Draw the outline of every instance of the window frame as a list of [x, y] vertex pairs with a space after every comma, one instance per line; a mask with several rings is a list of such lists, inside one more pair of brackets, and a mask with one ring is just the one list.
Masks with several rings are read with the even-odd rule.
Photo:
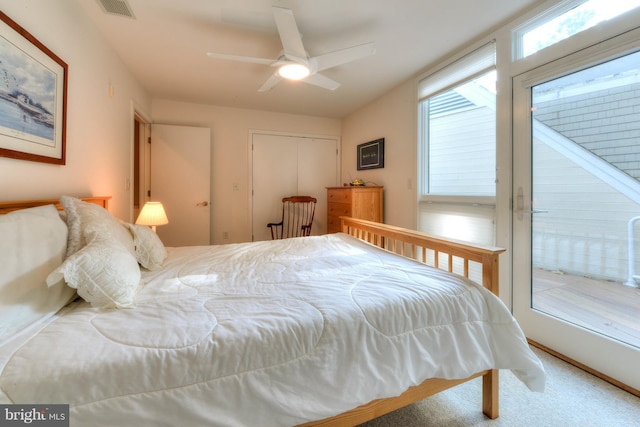
[[[564, 0], [557, 4], [547, 8], [515, 27], [511, 31], [511, 62], [515, 63], [526, 60], [542, 51], [559, 49], [557, 45], [580, 43], [585, 40], [587, 46], [598, 42], [609, 37], [614, 37], [625, 30], [630, 30], [637, 27], [637, 20], [640, 15], [640, 7], [636, 7], [609, 19], [600, 22], [596, 25], [581, 30], [563, 39], [549, 45], [531, 54], [524, 56], [524, 35], [533, 30], [585, 3], [590, 0]], [[574, 47], [567, 50], [576, 51], [580, 47]], [[567, 51], [563, 47], [560, 52]], [[589, 43], [589, 39], [594, 40]], [[581, 40], [576, 42], [575, 39]]]
[[[424, 141], [429, 135], [428, 103], [422, 101], [436, 96], [454, 88], [463, 85], [492, 70], [497, 71], [497, 63], [496, 58], [497, 52], [496, 41], [492, 40], [460, 57], [443, 67], [418, 79], [417, 102], [418, 126], [417, 125], [418, 157], [417, 175], [418, 179], [418, 203], [442, 203], [496, 208], [496, 194], [488, 196], [433, 193], [429, 193], [429, 144]], [[443, 78], [443, 84], [429, 82], [445, 75], [452, 69], [457, 71], [461, 68], [470, 70], [470, 72], [452, 81], [448, 76]], [[488, 49], [492, 50], [492, 65], [482, 60], [482, 52]], [[475, 58], [481, 58], [478, 62], [479, 66], [468, 65]], [[425, 86], [429, 86], [432, 90], [425, 90]], [[496, 118], [496, 132], [497, 130], [497, 116]]]

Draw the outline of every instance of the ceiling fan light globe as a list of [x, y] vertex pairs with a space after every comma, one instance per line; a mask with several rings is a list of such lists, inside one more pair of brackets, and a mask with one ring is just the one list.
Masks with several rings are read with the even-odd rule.
[[278, 70], [278, 74], [282, 77], [291, 80], [298, 80], [303, 79], [308, 76], [309, 76], [310, 72], [309, 68], [301, 64], [288, 64], [281, 66]]

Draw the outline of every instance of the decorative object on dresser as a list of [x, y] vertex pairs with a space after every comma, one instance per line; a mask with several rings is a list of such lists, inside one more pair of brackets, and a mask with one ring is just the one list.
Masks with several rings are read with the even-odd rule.
[[383, 222], [383, 186], [344, 186], [342, 187], [327, 187], [327, 233], [335, 233], [341, 231], [341, 227], [340, 216], [347, 216], [377, 222]]

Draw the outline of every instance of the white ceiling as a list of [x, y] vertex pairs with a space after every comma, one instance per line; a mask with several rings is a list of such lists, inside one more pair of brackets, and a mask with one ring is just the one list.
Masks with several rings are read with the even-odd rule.
[[[131, 18], [105, 13], [98, 0], [77, 0], [131, 71], [152, 97], [207, 104], [337, 118], [341, 118], [370, 102], [421, 70], [516, 16], [540, 0], [227, 0], [126, 0], [135, 16]], [[208, 58], [206, 52], [211, 51], [275, 59], [282, 49], [271, 9], [273, 5], [292, 9], [307, 51], [312, 56], [372, 41], [376, 44], [376, 55], [327, 70], [323, 74], [341, 83], [338, 89], [330, 91], [301, 82], [282, 81], [268, 92], [260, 93], [256, 91], [274, 71], [269, 66]]]

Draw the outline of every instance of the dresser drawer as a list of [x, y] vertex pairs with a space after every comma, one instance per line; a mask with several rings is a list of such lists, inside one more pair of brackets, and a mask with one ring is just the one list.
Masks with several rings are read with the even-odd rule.
[[352, 198], [352, 194], [349, 188], [342, 189], [329, 189], [327, 193], [327, 201], [330, 205], [333, 202], [351, 204]]
[[329, 202], [327, 206], [327, 214], [331, 216], [337, 216], [335, 217], [344, 216], [352, 216], [352, 204]]
[[327, 233], [333, 233], [340, 232], [341, 230], [341, 221], [339, 216], [332, 215], [328, 215], [327, 220]]

